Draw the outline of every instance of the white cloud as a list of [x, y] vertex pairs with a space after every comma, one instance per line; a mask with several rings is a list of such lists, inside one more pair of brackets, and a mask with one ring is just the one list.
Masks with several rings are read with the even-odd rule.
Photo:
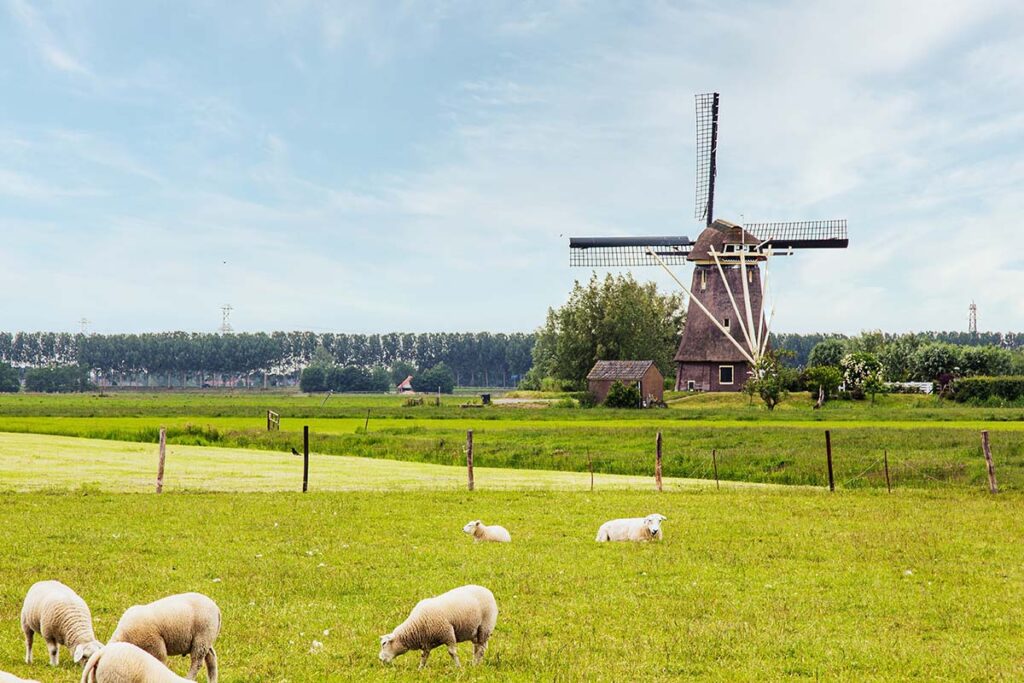
[[24, 0], [8, 0], [8, 6], [11, 14], [20, 25], [26, 38], [49, 66], [67, 74], [81, 76], [92, 76], [90, 70], [79, 60], [72, 56], [33, 6]]

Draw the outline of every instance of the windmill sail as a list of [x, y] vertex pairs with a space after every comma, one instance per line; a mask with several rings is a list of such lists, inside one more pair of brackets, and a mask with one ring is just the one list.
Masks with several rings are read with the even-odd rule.
[[755, 236], [769, 247], [777, 250], [829, 248], [848, 248], [847, 223], [845, 219], [832, 220], [750, 223], [744, 226], [747, 231]]
[[696, 179], [695, 218], [704, 221], [709, 227], [713, 221], [714, 190], [716, 173], [716, 165], [719, 97], [719, 93], [704, 93], [695, 96], [696, 106]]
[[659, 259], [665, 263], [673, 265], [685, 265], [687, 256], [693, 244], [692, 240], [685, 236], [674, 237], [666, 236], [642, 237], [578, 237], [570, 238], [570, 266], [596, 267], [661, 266]]

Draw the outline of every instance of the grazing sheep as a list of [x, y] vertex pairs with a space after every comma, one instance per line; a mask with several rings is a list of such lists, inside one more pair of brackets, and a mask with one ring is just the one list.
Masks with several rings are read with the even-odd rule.
[[179, 655], [191, 657], [191, 663], [187, 678], [194, 681], [204, 660], [210, 683], [217, 683], [217, 657], [213, 646], [221, 628], [221, 613], [215, 602], [206, 596], [198, 593], [186, 593], [167, 597], [145, 605], [132, 606], [123, 614], [110, 640], [111, 643], [126, 642], [140, 647], [162, 663], [166, 663], [168, 656]]
[[140, 648], [129, 643], [113, 643], [103, 648], [90, 657], [83, 672], [81, 683], [174, 683], [190, 680], [177, 675], [154, 657]]
[[103, 645], [95, 637], [90, 610], [84, 600], [72, 589], [57, 581], [42, 581], [34, 584], [26, 594], [21, 615], [21, 624], [25, 640], [25, 663], [32, 663], [32, 648], [34, 633], [40, 633], [47, 644], [50, 665], [55, 666], [59, 665], [59, 646], [63, 645], [72, 653], [73, 661], [83, 663]]
[[33, 680], [23, 679], [16, 676], [12, 674], [0, 671], [0, 683], [39, 683], [39, 681]]
[[507, 529], [498, 525], [493, 525], [489, 526], [485, 525], [479, 519], [468, 523], [464, 526], [463, 531], [468, 534], [474, 536], [474, 542], [511, 542], [511, 536]]
[[651, 514], [643, 518], [632, 518], [611, 520], [601, 525], [596, 538], [597, 542], [614, 541], [639, 541], [662, 540], [661, 522], [668, 519], [661, 514]]
[[456, 648], [458, 642], [471, 641], [474, 645], [474, 663], [480, 663], [497, 620], [498, 608], [492, 592], [486, 588], [475, 585], [465, 585], [438, 596], [421, 600], [413, 609], [407, 619], [389, 634], [380, 637], [381, 648], [378, 658], [387, 665], [396, 657], [410, 650], [418, 650], [422, 652], [419, 668], [423, 668], [426, 664], [431, 650], [441, 645], [445, 645], [456, 667], [461, 667]]

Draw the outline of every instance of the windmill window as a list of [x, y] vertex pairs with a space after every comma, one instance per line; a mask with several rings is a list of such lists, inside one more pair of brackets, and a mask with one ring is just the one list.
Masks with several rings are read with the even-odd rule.
[[734, 367], [731, 365], [723, 365], [719, 367], [719, 383], [723, 385], [731, 385], [734, 381]]
[[730, 320], [728, 317], [724, 318], [724, 322], [723, 326], [727, 329], [729, 329], [730, 325]]
[[748, 282], [752, 283], [753, 281], [753, 269], [749, 267], [748, 272]]
[[700, 288], [702, 291], [706, 290], [707, 280], [706, 275], [706, 271], [701, 270]]
[[687, 383], [687, 391], [695, 391], [695, 381], [693, 380], [688, 380]]

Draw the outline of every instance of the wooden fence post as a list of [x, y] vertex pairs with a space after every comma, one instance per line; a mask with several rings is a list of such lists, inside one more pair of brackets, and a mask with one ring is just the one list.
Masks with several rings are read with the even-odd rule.
[[370, 408], [368, 408], [364, 425], [364, 434], [368, 434], [368, 424], [370, 416]]
[[658, 431], [656, 439], [656, 455], [655, 472], [656, 488], [660, 493], [663, 489], [662, 476], [662, 432]]
[[594, 476], [593, 465], [591, 455], [589, 449], [587, 449], [588, 467], [590, 475], [590, 490], [593, 491], [594, 489]]
[[716, 489], [720, 489], [719, 479], [718, 475], [717, 464], [716, 449], [713, 449], [712, 453], [713, 463], [713, 467], [714, 475], [716, 483]]
[[473, 491], [475, 487], [473, 465], [473, 430], [467, 430], [467, 482], [469, 491]]
[[835, 489], [833, 470], [832, 452], [830, 436], [830, 431], [826, 429], [825, 433], [826, 443], [829, 490], [833, 493]]
[[991, 453], [989, 439], [989, 433], [986, 429], [981, 432], [983, 452], [986, 460], [988, 478], [990, 493], [995, 494], [998, 492]]
[[304, 493], [308, 491], [309, 455], [309, 428], [307, 424], [303, 428], [303, 479], [302, 490]]
[[166, 428], [162, 427], [161, 426], [159, 434], [159, 457], [157, 478], [156, 485], [156, 493], [162, 493], [165, 466], [166, 446]]
[[891, 484], [889, 468], [888, 460], [887, 455], [887, 449], [884, 452], [884, 464], [886, 481], [888, 493], [891, 493]]

